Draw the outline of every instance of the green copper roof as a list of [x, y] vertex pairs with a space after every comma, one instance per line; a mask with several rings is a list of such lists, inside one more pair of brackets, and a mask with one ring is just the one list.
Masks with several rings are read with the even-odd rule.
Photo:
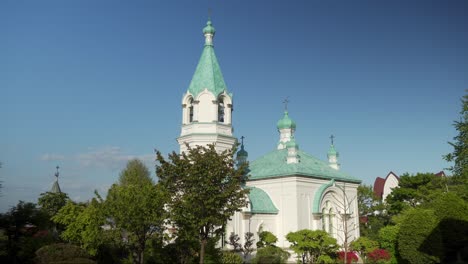
[[259, 188], [253, 187], [246, 187], [250, 189], [250, 193], [248, 195], [250, 201], [250, 205], [251, 213], [260, 214], [277, 214], [278, 210], [273, 203], [271, 199], [266, 192]]
[[297, 148], [298, 150], [299, 146], [296, 142], [293, 136], [290, 141], [286, 142], [286, 148]]
[[61, 193], [61, 191], [60, 187], [58, 183], [58, 180], [56, 180], [53, 185], [50, 192], [55, 193]]
[[348, 175], [347, 173], [330, 168], [328, 164], [298, 149], [298, 154], [301, 162], [288, 164], [286, 163], [287, 153], [287, 149], [283, 149], [281, 150], [275, 150], [250, 163], [249, 168], [250, 172], [250, 176], [249, 180], [257, 180], [277, 177], [292, 176], [301, 176], [313, 178], [328, 179], [333, 179], [347, 182], [360, 183], [361, 181]]
[[[215, 53], [213, 45], [207, 43], [204, 47], [203, 51], [196, 69], [189, 86], [188, 91], [195, 97], [201, 92], [205, 89], [207, 89], [216, 97], [222, 92], [227, 90], [221, 70], [217, 59]], [[206, 26], [203, 31], [213, 31], [214, 35], [214, 27], [211, 26], [211, 22], [209, 20]]]
[[293, 120], [289, 118], [288, 113], [288, 111], [285, 111], [284, 114], [283, 118], [279, 120], [277, 124], [277, 128], [280, 129], [290, 128], [294, 129], [296, 128], [296, 124]]
[[241, 149], [237, 152], [237, 156], [240, 157], [246, 157], [248, 156], [248, 152], [246, 150], [245, 152], [244, 145], [241, 145]]
[[337, 156], [338, 153], [337, 152], [334, 147], [334, 145], [331, 145], [331, 146], [328, 152], [328, 156]]
[[211, 20], [208, 20], [207, 23], [206, 27], [204, 27], [203, 32], [205, 34], [209, 33], [214, 35], [215, 33], [215, 29], [212, 25], [212, 24]]

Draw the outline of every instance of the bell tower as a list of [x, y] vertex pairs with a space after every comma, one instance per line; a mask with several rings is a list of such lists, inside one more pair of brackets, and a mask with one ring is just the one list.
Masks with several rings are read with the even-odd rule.
[[193, 146], [199, 145], [203, 146], [208, 144], [215, 143], [215, 148], [219, 151], [230, 149], [235, 145], [237, 140], [233, 137], [232, 118], [233, 105], [232, 94], [228, 92], [214, 49], [213, 40], [216, 32], [210, 19], [203, 29], [203, 34], [205, 38], [205, 43], [203, 51], [188, 89], [182, 99], [182, 123], [181, 134], [177, 139], [180, 146], [180, 153], [187, 149], [186, 144]]

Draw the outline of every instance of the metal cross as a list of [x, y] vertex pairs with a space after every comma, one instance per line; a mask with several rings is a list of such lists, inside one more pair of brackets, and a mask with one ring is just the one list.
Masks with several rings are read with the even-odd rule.
[[57, 172], [56, 170], [55, 177], [57, 177], [58, 180], [59, 174], [59, 168], [61, 167], [57, 166], [56, 165]]
[[243, 142], [245, 137], [243, 136], [241, 136], [241, 144], [243, 147]]
[[286, 100], [285, 98], [283, 102], [285, 105], [285, 109], [287, 112], [287, 106], [289, 102], [289, 98], [288, 100], [289, 97], [286, 97]]
[[332, 135], [330, 136], [331, 142], [331, 144], [334, 145], [334, 138], [336, 138]]

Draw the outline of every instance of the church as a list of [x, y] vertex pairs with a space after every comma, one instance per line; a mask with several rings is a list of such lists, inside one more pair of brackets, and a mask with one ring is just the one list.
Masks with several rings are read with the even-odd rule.
[[[275, 149], [255, 160], [248, 160], [248, 154], [243, 142], [236, 156], [238, 163], [249, 161], [248, 178], [245, 188], [250, 188], [249, 205], [234, 215], [226, 227], [226, 234], [236, 233], [244, 244], [244, 233], [251, 232], [255, 234], [255, 241], [258, 241], [257, 233], [261, 230], [273, 232], [278, 238], [277, 247], [290, 247], [285, 237], [289, 232], [303, 229], [324, 230], [337, 239], [338, 243], [349, 242], [359, 237], [359, 222], [357, 196], [357, 187], [361, 181], [341, 171], [338, 161], [339, 154], [336, 150], [332, 139], [327, 161], [323, 161], [301, 150], [294, 136], [296, 125], [286, 109], [283, 114], [279, 113], [280, 118], [276, 125], [279, 133], [279, 140]], [[233, 96], [228, 90], [215, 54], [213, 42], [216, 30], [209, 19], [203, 30], [205, 44], [199, 61], [189, 86], [182, 98], [182, 120], [181, 133], [177, 140], [180, 146], [180, 152], [187, 151], [186, 143], [191, 146], [215, 143], [216, 150], [221, 151], [232, 148], [239, 140], [233, 136], [232, 116], [233, 112]]]

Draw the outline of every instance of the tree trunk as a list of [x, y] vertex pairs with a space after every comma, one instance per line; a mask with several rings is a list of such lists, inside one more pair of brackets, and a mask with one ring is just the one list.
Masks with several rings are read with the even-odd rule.
[[205, 248], [206, 247], [207, 239], [202, 239], [201, 241], [200, 256], [200, 262], [198, 263], [203, 264], [204, 264]]

